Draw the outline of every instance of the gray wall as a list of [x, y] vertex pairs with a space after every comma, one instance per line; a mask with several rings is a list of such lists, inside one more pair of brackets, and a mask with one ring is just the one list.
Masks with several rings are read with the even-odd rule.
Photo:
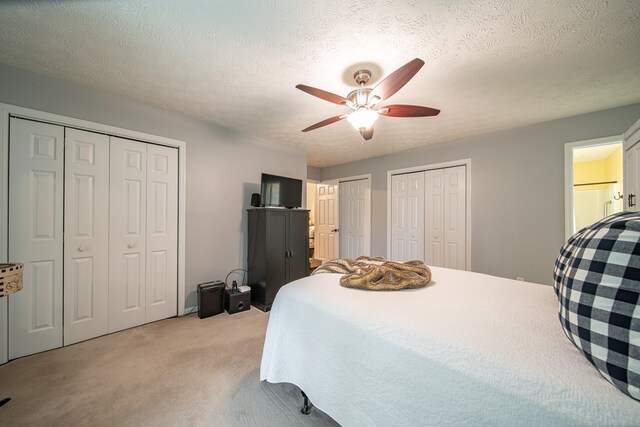
[[511, 278], [519, 276], [533, 282], [551, 283], [553, 263], [564, 240], [564, 143], [622, 134], [640, 117], [640, 104], [628, 106], [460, 140], [322, 169], [322, 180], [372, 173], [372, 255], [386, 256], [387, 196], [387, 171], [467, 158], [471, 159], [471, 201], [472, 223], [471, 270]]
[[103, 93], [89, 88], [52, 79], [0, 64], [0, 102], [123, 128], [186, 141], [187, 145], [186, 238], [186, 306], [195, 305], [195, 286], [201, 282], [224, 278], [230, 270], [246, 266], [246, 209], [249, 205], [251, 192], [259, 192], [261, 173], [264, 172], [305, 179], [307, 172], [305, 152], [279, 146], [223, 128], [125, 98]]
[[322, 169], [317, 167], [309, 166], [307, 168], [307, 179], [317, 181], [321, 181], [322, 179]]

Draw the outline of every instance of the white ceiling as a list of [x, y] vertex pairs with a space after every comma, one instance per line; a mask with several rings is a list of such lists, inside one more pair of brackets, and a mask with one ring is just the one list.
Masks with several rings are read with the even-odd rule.
[[[326, 166], [498, 130], [640, 102], [640, 0], [608, 0], [542, 1], [520, 0], [382, 0], [323, 1], [303, 0], [61, 1], [32, 2], [13, 0], [0, 3], [0, 62], [130, 97], [278, 143], [306, 149], [310, 166]], [[360, 65], [369, 64], [375, 73], [372, 84], [416, 56], [427, 62], [420, 72], [388, 102], [431, 106], [443, 111], [434, 118], [382, 118], [376, 123], [374, 139], [363, 145], [361, 136], [344, 121], [304, 134], [300, 130], [321, 120], [350, 110], [298, 91], [294, 86], [300, 82], [344, 96], [352, 89], [350, 74]]]
[[600, 145], [581, 148], [574, 148], [573, 153], [573, 163], [579, 163], [588, 162], [602, 160], [608, 158], [612, 154], [619, 148], [621, 147], [622, 143], [616, 143], [614, 144]]

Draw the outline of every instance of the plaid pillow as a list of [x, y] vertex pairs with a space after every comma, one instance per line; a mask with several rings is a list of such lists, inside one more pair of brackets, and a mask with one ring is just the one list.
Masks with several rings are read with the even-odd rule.
[[623, 212], [612, 215], [581, 230], [571, 237], [561, 249], [554, 268], [554, 288], [559, 300], [559, 316], [563, 329], [568, 337], [605, 378], [626, 394], [640, 401], [640, 212]]

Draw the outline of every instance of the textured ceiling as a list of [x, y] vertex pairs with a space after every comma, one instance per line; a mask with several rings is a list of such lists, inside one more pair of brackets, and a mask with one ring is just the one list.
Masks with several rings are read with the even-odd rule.
[[[610, 0], [542, 1], [520, 0], [405, 0], [301, 1], [258, 0], [106, 1], [102, 0], [29, 2], [16, 0], [0, 2], [0, 62], [24, 69], [120, 94], [278, 143], [305, 149], [311, 166], [326, 166], [467, 136], [640, 102], [640, 0]], [[345, 96], [353, 88], [348, 75], [360, 64], [369, 64], [374, 72], [372, 84], [416, 56], [427, 62], [420, 72], [388, 102], [432, 106], [443, 111], [434, 118], [379, 118], [373, 139], [363, 145], [361, 136], [345, 121], [303, 134], [300, 130], [320, 120], [349, 110], [294, 89], [299, 82]]]

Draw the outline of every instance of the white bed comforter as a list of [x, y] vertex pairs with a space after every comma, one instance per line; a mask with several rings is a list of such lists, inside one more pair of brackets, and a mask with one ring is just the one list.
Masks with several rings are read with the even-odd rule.
[[552, 287], [468, 272], [432, 267], [433, 281], [427, 288], [394, 292], [374, 292], [340, 287], [338, 274], [320, 274], [296, 281], [280, 289], [272, 307], [265, 342], [260, 377], [272, 383], [287, 382], [299, 386], [316, 406], [344, 426], [489, 425], [564, 425], [640, 425], [640, 403], [621, 393], [603, 378], [569, 341], [562, 331], [557, 315], [557, 300]]

